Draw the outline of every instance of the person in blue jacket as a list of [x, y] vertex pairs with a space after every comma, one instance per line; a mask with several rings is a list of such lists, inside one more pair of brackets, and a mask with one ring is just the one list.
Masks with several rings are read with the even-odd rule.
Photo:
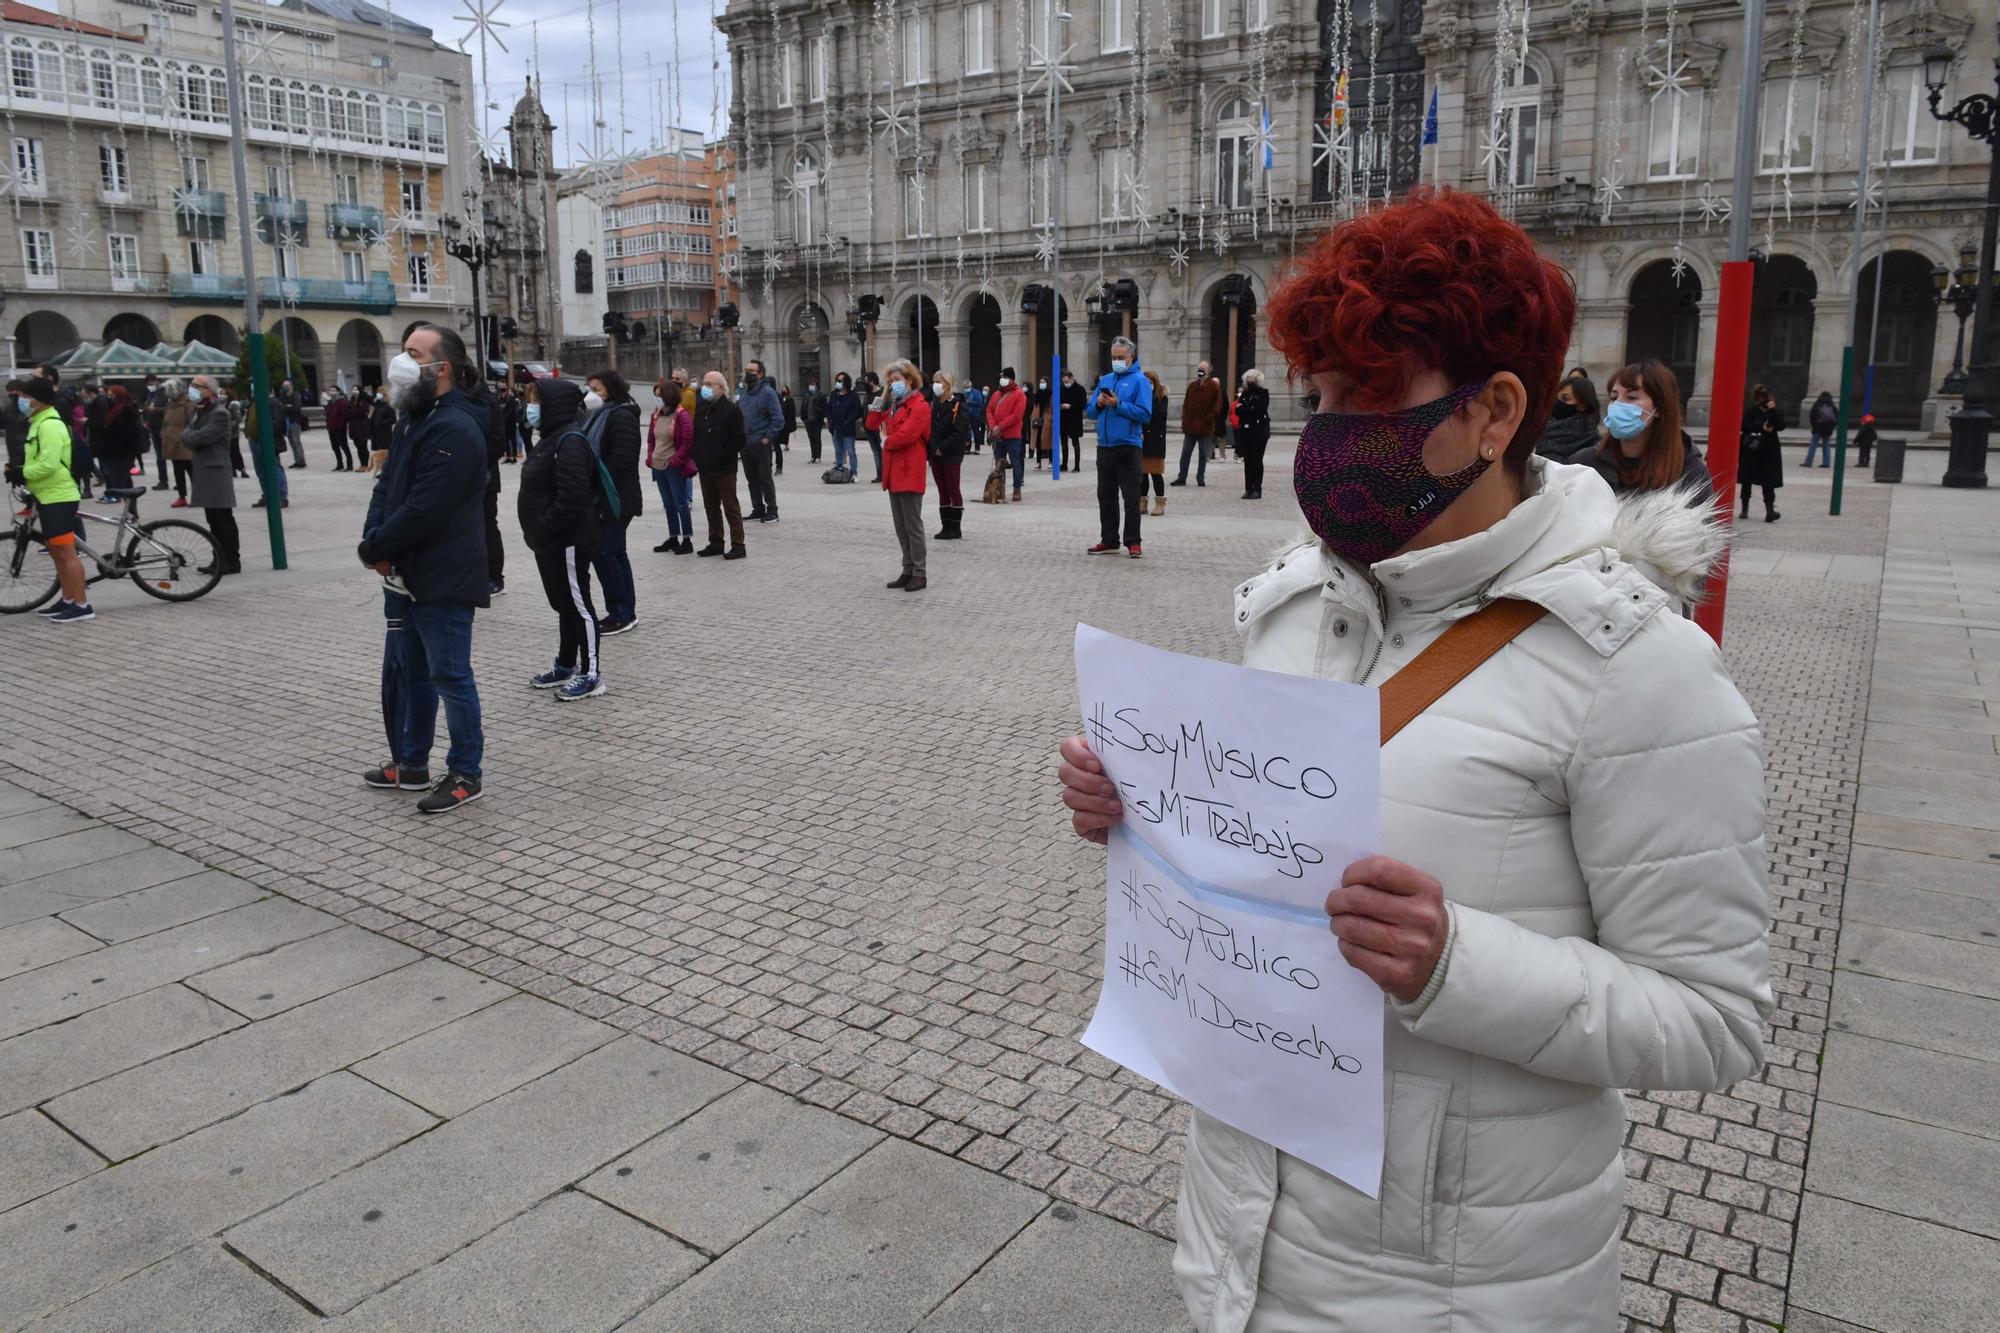
[[851, 377], [844, 372], [836, 376], [832, 393], [827, 400], [825, 421], [833, 440], [834, 466], [847, 468], [849, 482], [856, 480], [858, 465], [855, 443], [861, 431], [865, 408], [862, 398], [854, 389]]
[[1143, 433], [1153, 414], [1153, 389], [1140, 369], [1136, 343], [1122, 335], [1111, 344], [1111, 371], [1100, 378], [1085, 409], [1086, 418], [1096, 422], [1098, 495], [1101, 531], [1100, 541], [1087, 549], [1090, 554], [1116, 553], [1120, 546], [1119, 516], [1122, 500], [1124, 549], [1132, 559], [1142, 556], [1140, 529], [1143, 485], [1142, 460]]
[[[385, 789], [430, 787], [416, 808], [427, 815], [451, 811], [482, 796], [483, 731], [471, 650], [474, 610], [491, 605], [483, 506], [490, 472], [486, 444], [487, 409], [462, 389], [475, 375], [460, 335], [436, 325], [417, 324], [384, 376], [398, 417], [373, 493], [358, 550], [359, 561], [383, 577], [388, 626], [381, 691], [385, 723], [394, 752], [388, 763], [363, 777], [370, 786]], [[442, 699], [450, 738], [446, 773], [432, 784], [427, 761]]]
[[985, 439], [985, 425], [984, 414], [986, 395], [976, 382], [969, 384], [963, 396], [963, 406], [968, 416], [970, 438], [969, 442], [970, 452], [977, 454]]

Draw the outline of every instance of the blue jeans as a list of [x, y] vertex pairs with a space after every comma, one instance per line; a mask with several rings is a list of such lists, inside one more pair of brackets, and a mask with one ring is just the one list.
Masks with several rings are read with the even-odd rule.
[[636, 587], [627, 549], [627, 529], [631, 520], [627, 518], [602, 525], [597, 547], [590, 560], [603, 590], [605, 606], [605, 619], [609, 621], [624, 621], [634, 619], [636, 612]]
[[481, 774], [483, 739], [480, 706], [470, 656], [474, 608], [460, 603], [416, 604], [396, 593], [384, 591], [387, 622], [382, 673], [382, 707], [386, 734], [397, 765], [421, 769], [427, 767], [434, 737], [438, 704], [443, 702], [450, 739], [447, 764], [450, 771], [477, 778]]
[[654, 469], [653, 473], [667, 516], [670, 538], [692, 538], [691, 504], [692, 479], [672, 469]]
[[871, 438], [870, 443], [875, 470], [873, 480], [879, 481], [882, 475], [883, 459], [882, 446], [879, 438]]
[[851, 475], [857, 470], [858, 466], [855, 444], [855, 437], [851, 435], [844, 436], [836, 434], [833, 438], [834, 458], [834, 466], [846, 466]]
[[1003, 448], [1011, 465], [1013, 474], [1013, 489], [1017, 492], [1023, 488], [1026, 444], [1024, 439], [996, 442], [996, 449]]
[[1833, 438], [1831, 433], [1813, 432], [1802, 466], [1809, 468], [1813, 466], [1815, 451], [1823, 451], [1823, 459], [1822, 466], [1831, 466], [1833, 459]]

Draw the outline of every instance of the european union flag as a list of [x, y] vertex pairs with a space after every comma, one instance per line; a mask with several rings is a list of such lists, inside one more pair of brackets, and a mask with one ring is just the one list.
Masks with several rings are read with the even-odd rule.
[[1271, 134], [1271, 118], [1267, 104], [1263, 111], [1263, 168], [1268, 171], [1274, 168], [1274, 155]]
[[1438, 99], [1437, 90], [1434, 86], [1430, 99], [1420, 146], [1430, 146], [1438, 143]]

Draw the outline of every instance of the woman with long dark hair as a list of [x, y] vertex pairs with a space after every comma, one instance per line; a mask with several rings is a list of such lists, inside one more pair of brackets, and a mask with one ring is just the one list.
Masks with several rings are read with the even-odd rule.
[[[1326, 868], [1328, 948], [1382, 991], [1384, 1152], [1380, 1176], [1355, 1187], [1198, 1108], [1191, 1112], [1172, 1269], [1189, 1313], [1202, 1333], [1491, 1330], [1599, 1333], [1619, 1325], [1626, 1122], [1620, 1089], [1720, 1090], [1757, 1070], [1772, 997], [1768, 969], [1764, 779], [1758, 725], [1707, 635], [1677, 612], [1677, 591], [1698, 582], [1720, 550], [1711, 514], [1667, 491], [1619, 498], [1584, 469], [1553, 464], [1534, 451], [1557, 390], [1577, 307], [1569, 276], [1482, 198], [1424, 190], [1333, 228], [1269, 302], [1269, 341], [1322, 395], [1299, 440], [1293, 488], [1314, 538], [1286, 552], [1229, 598], [1246, 666], [1368, 686], [1390, 681], [1457, 625], [1492, 638], [1424, 665], [1477, 665], [1380, 747], [1380, 854]], [[1124, 813], [1119, 790], [1083, 736], [1064, 741], [1058, 774], [1076, 834], [1101, 844]], [[1640, 468], [1684, 462], [1663, 444]], [[1655, 382], [1654, 416], [1679, 401]]]
[[1597, 450], [1570, 458], [1594, 467], [1616, 493], [1685, 488], [1691, 502], [1702, 503], [1712, 497], [1712, 484], [1704, 460], [1684, 429], [1678, 384], [1671, 369], [1655, 358], [1624, 366], [1610, 378], [1603, 434]]
[[[112, 385], [108, 391], [110, 401], [105, 413], [101, 440], [96, 449], [100, 469], [108, 487], [131, 488], [133, 469], [149, 445], [139, 409], [125, 385]], [[108, 496], [100, 497], [100, 504], [120, 504], [124, 501]]]
[[1581, 456], [1601, 443], [1601, 425], [1599, 401], [1594, 387], [1588, 379], [1573, 375], [1562, 381], [1550, 420], [1537, 444], [1537, 452], [1558, 462], [1585, 462]]
[[1741, 515], [1747, 519], [1753, 485], [1761, 489], [1766, 511], [1765, 522], [1777, 522], [1781, 516], [1775, 507], [1775, 491], [1784, 485], [1782, 451], [1780, 433], [1786, 425], [1775, 397], [1765, 384], [1759, 383], [1753, 387], [1744, 409], [1739, 466], [1739, 482], [1741, 494]]

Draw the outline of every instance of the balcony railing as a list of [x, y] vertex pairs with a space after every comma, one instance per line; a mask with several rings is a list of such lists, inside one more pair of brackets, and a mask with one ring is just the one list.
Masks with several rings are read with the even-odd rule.
[[[271, 305], [285, 304], [302, 307], [329, 307], [387, 313], [396, 307], [399, 290], [387, 273], [373, 273], [360, 283], [337, 279], [262, 277], [257, 285], [261, 300]], [[243, 275], [199, 275], [177, 272], [168, 275], [169, 300], [220, 304], [240, 302], [247, 292]]]
[[300, 245], [306, 242], [308, 205], [304, 199], [275, 196], [259, 193], [253, 196], [257, 237], [266, 244], [285, 241]]
[[196, 301], [212, 303], [241, 301], [246, 293], [246, 283], [242, 275], [193, 274], [173, 271], [169, 276], [169, 299], [179, 301]]
[[405, 283], [397, 285], [399, 299], [416, 304], [449, 305], [453, 304], [453, 290], [448, 284], [434, 283], [426, 285], [417, 285]]
[[358, 204], [340, 203], [325, 204], [325, 232], [328, 237], [340, 239], [362, 239], [372, 235], [385, 235], [384, 213], [382, 209]]

